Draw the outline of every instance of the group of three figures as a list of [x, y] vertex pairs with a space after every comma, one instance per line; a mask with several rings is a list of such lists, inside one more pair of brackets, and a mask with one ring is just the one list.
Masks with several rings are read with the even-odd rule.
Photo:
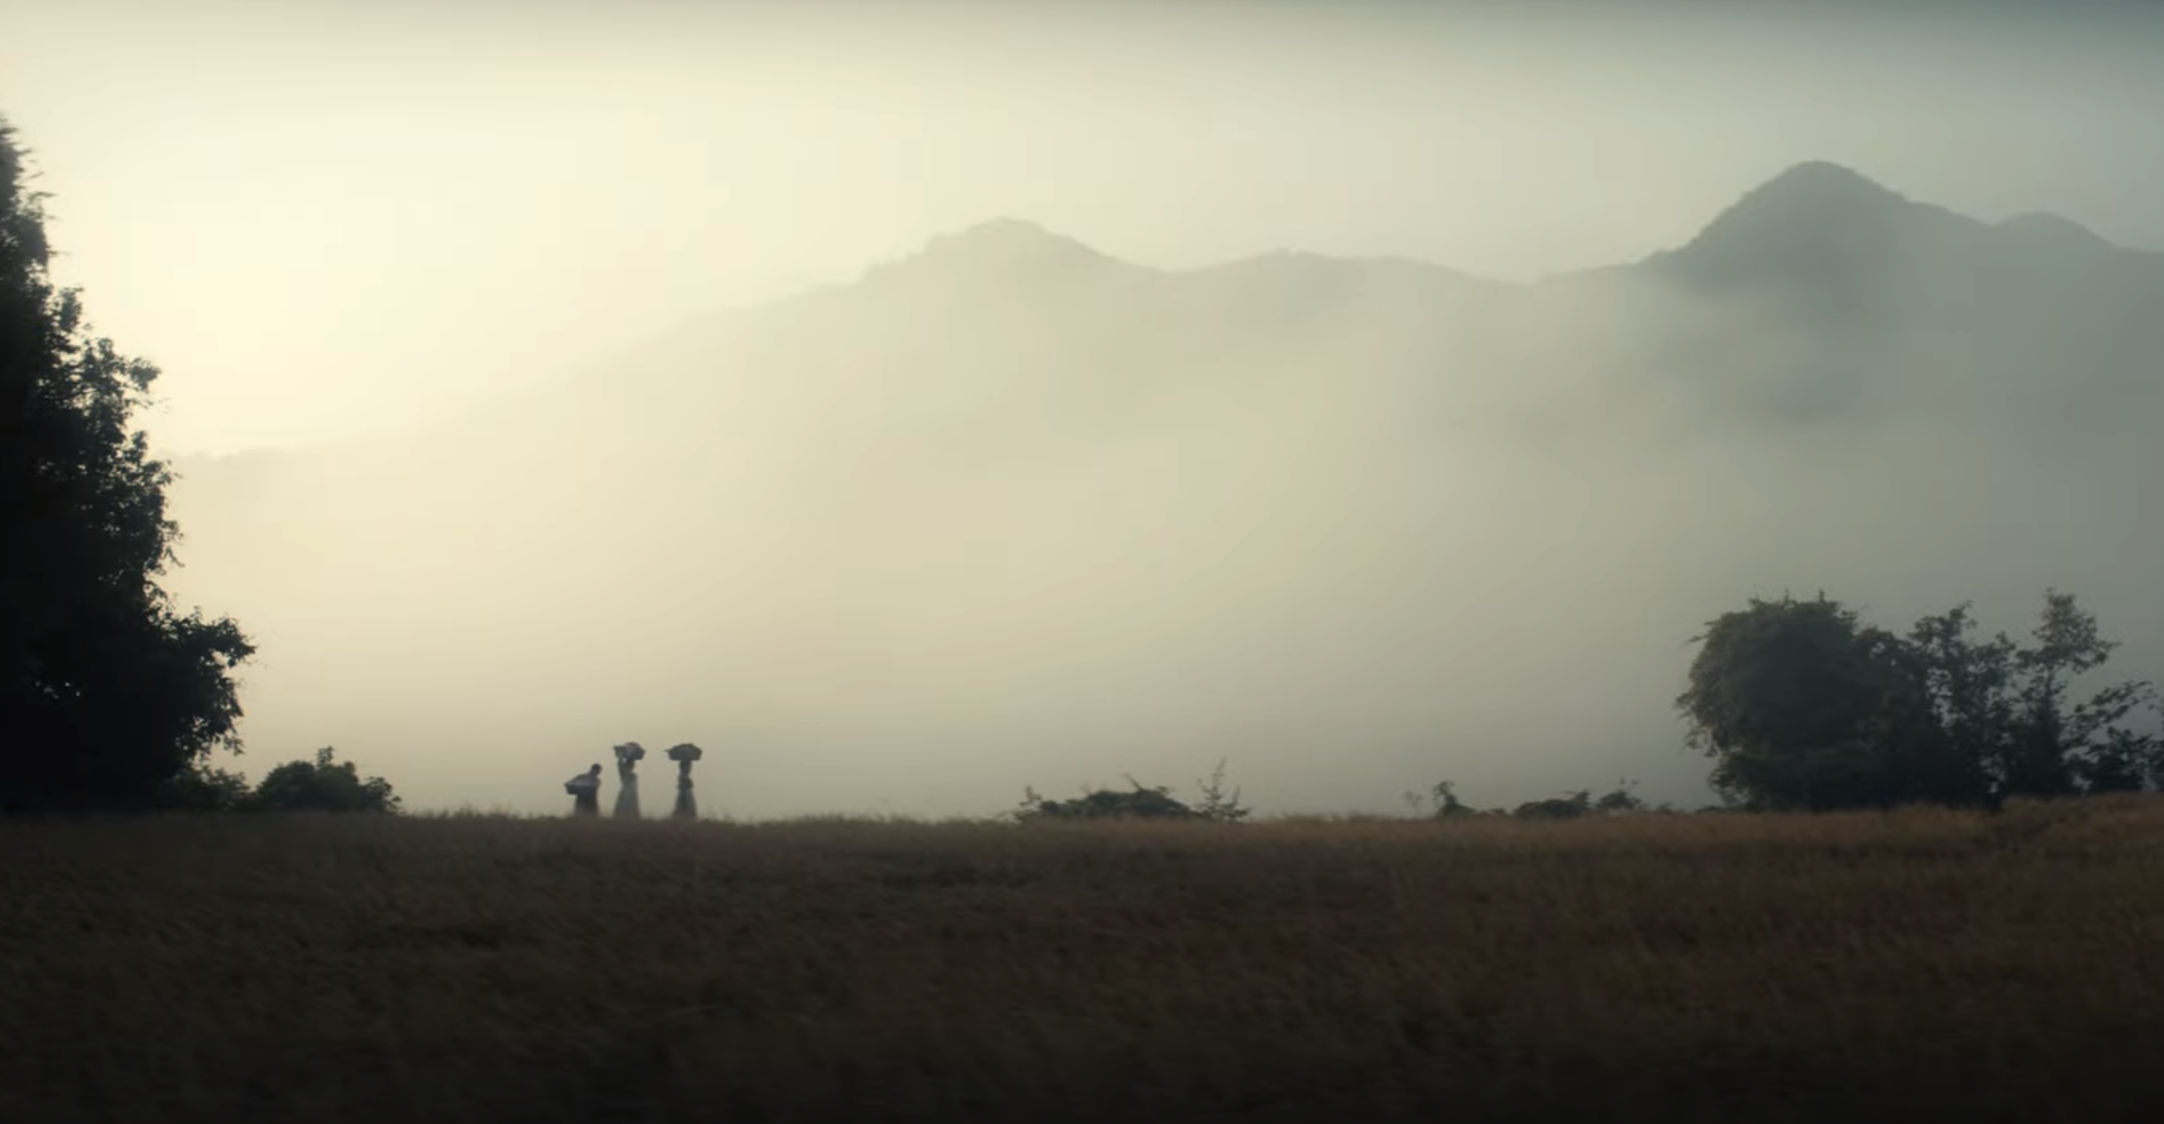
[[[638, 742], [628, 742], [614, 747], [621, 786], [612, 812], [616, 818], [641, 818], [635, 768], [647, 753]], [[698, 812], [690, 774], [693, 764], [703, 756], [703, 751], [693, 743], [681, 743], [667, 750], [665, 755], [678, 763], [677, 793], [672, 819], [697, 819]], [[596, 763], [589, 771], [578, 775], [565, 783], [565, 791], [574, 797], [574, 816], [599, 816], [599, 793], [602, 781], [602, 765]]]

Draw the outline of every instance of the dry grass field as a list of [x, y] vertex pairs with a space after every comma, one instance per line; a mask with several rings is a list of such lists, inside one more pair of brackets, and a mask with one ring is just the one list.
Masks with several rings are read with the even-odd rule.
[[1931, 811], [1820, 817], [1646, 817], [1564, 822], [1285, 821], [1244, 824], [617, 823], [484, 818], [251, 818], [0, 824], [0, 1120], [26, 1122], [820, 1121], [1465, 1120], [1849, 1121], [2164, 1120], [2164, 798], [2122, 798], [2018, 807], [1999, 817]]

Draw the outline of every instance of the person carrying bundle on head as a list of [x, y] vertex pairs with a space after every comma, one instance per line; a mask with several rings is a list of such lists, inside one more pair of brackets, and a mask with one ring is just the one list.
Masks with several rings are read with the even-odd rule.
[[575, 776], [565, 783], [565, 791], [574, 797], [573, 815], [599, 815], [598, 794], [602, 781], [602, 766], [598, 763], [591, 766], [590, 770]]
[[615, 817], [637, 819], [641, 816], [636, 770], [636, 765], [647, 753], [640, 744], [634, 741], [614, 746], [613, 750], [617, 758], [620, 786], [613, 813]]
[[682, 742], [666, 751], [666, 756], [677, 762], [679, 770], [677, 799], [672, 814], [673, 819], [698, 819], [698, 811], [691, 778], [692, 765], [703, 756], [703, 751], [696, 745]]

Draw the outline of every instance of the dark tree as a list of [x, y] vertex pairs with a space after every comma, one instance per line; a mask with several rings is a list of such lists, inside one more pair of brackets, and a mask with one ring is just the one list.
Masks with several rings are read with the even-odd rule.
[[26, 190], [25, 155], [0, 121], [0, 811], [144, 808], [216, 745], [239, 746], [233, 730], [241, 713], [231, 672], [254, 648], [232, 620], [179, 614], [155, 581], [173, 557], [177, 528], [166, 516], [165, 487], [173, 477], [130, 423], [158, 372], [152, 365], [122, 356], [108, 339], [91, 336], [77, 291], [52, 287], [41, 194]]
[[170, 779], [161, 787], [158, 802], [161, 809], [189, 812], [234, 812], [247, 810], [252, 806], [253, 794], [244, 776], [232, 771], [197, 762]]
[[2157, 703], [2150, 683], [2135, 681], [2112, 684], [2077, 702], [2073, 694], [2075, 679], [2104, 665], [2117, 644], [2103, 639], [2093, 614], [2080, 608], [2074, 596], [2049, 590], [2030, 647], [2021, 646], [2002, 633], [1981, 641], [1974, 639], [1966, 605], [1919, 622], [1909, 638], [1924, 663], [1933, 710], [1949, 744], [1982, 775], [1996, 796], [2052, 797], [2080, 793], [2136, 791], [2155, 786], [2164, 765], [2164, 744], [2155, 733], [2137, 732], [2130, 720]]
[[2136, 713], [2155, 708], [2157, 698], [2153, 683], [2132, 680], [2103, 687], [2083, 701], [2074, 698], [2074, 680], [2103, 666], [2118, 644], [2104, 639], [2094, 615], [2080, 608], [2074, 595], [2049, 590], [2029, 647], [2016, 649], [2001, 636], [1996, 644], [2011, 651], [2011, 672], [1993, 711], [2009, 719], [1993, 768], [2008, 794], [2046, 797], [2079, 792], [2127, 791], [2153, 787], [2159, 778], [2164, 741], [2157, 733], [2137, 733], [2128, 723]]
[[1885, 746], [1875, 741], [1912, 681], [1878, 634], [1861, 629], [1854, 613], [1820, 594], [1814, 601], [1753, 599], [1745, 610], [1729, 612], [1709, 624], [1689, 673], [1689, 688], [1676, 701], [1691, 722], [1691, 742], [1715, 760], [1712, 784], [1726, 798], [1751, 808], [1815, 810], [1894, 802]]
[[2133, 716], [2156, 707], [2156, 692], [2148, 682], [2117, 683], [2076, 702], [2073, 682], [2104, 664], [2115, 645], [2101, 638], [2096, 620], [2069, 595], [2047, 590], [2042, 617], [2027, 648], [2001, 634], [1979, 641], [1966, 604], [1919, 621], [1905, 638], [1859, 624], [1854, 614], [1827, 599], [1757, 601], [1710, 624], [1678, 705], [1691, 720], [1693, 742], [1715, 758], [1714, 786], [1745, 807], [1809, 809], [1886, 806], [1903, 803], [1993, 804], [2012, 796], [2043, 797], [2155, 787], [2164, 768], [2164, 738], [2135, 728]]
[[1921, 618], [1906, 639], [1923, 691], [1926, 708], [1948, 752], [1974, 771], [1973, 785], [2002, 795], [2003, 785], [1997, 781], [2008, 749], [2007, 741], [2014, 719], [2010, 698], [2016, 648], [2002, 633], [1982, 642], [1971, 637], [1975, 627], [1966, 602], [1942, 614]]
[[333, 748], [327, 747], [318, 750], [313, 761], [293, 761], [277, 766], [266, 775], [247, 804], [249, 810], [397, 813], [401, 803], [389, 783], [381, 777], [362, 779], [352, 761], [336, 761]]

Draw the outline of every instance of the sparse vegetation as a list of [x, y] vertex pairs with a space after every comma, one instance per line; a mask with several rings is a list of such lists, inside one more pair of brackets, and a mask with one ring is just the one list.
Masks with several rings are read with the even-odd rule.
[[1252, 811], [1241, 803], [1241, 792], [1236, 788], [1227, 791], [1226, 762], [1221, 758], [1208, 777], [1197, 782], [1200, 798], [1193, 806], [1174, 797], [1169, 786], [1145, 786], [1131, 776], [1126, 777], [1129, 790], [1099, 789], [1065, 800], [1048, 799], [1031, 787], [1025, 787], [1024, 800], [1011, 816], [1018, 821], [1120, 819], [1195, 820], [1232, 823], [1245, 819]]
[[1486, 817], [1258, 821], [1232, 832], [1186, 822], [680, 824], [458, 817], [174, 817], [129, 821], [0, 822], [0, 963], [16, 965], [0, 1015], [0, 1119], [31, 1121], [521, 1121], [1285, 1119], [1404, 1120], [2130, 1120], [2159, 1118], [2164, 1090], [2145, 1078], [2164, 1003], [2152, 938], [2164, 921], [2164, 797], [2122, 796], [2012, 806], [2002, 815], [1932, 809], [1816, 815], [1590, 817], [1550, 824]]
[[1228, 792], [1226, 786], [1226, 760], [1220, 759], [1209, 776], [1196, 782], [1201, 798], [1194, 810], [1203, 818], [1220, 822], [1236, 822], [1246, 819], [1252, 811], [1241, 803], [1241, 790], [1235, 787]]
[[1607, 793], [1595, 799], [1590, 790], [1580, 790], [1562, 797], [1524, 802], [1508, 813], [1500, 808], [1482, 812], [1463, 802], [1457, 794], [1454, 781], [1436, 782], [1428, 794], [1406, 791], [1402, 797], [1415, 816], [1448, 819], [1472, 816], [1508, 816], [1523, 820], [1571, 819], [1592, 814], [1615, 815], [1653, 811], [1672, 812], [1668, 807], [1652, 808], [1634, 792], [1636, 782], [1624, 780]]

